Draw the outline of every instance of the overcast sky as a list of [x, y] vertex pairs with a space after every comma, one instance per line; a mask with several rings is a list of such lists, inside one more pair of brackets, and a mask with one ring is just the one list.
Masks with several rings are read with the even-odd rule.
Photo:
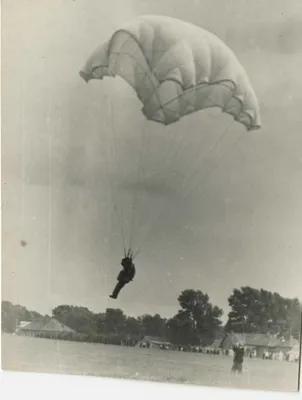
[[[285, 296], [302, 298], [302, 255], [301, 238], [302, 216], [302, 137], [301, 133], [302, 85], [302, 0], [190, 0], [113, 0], [109, 3], [98, 0], [5, 0], [3, 4], [2, 114], [3, 232], [2, 260], [3, 278], [2, 298], [48, 314], [58, 304], [82, 305], [100, 313], [107, 307], [119, 307], [129, 315], [158, 312], [169, 317], [178, 310], [177, 296], [185, 288], [195, 288], [207, 292], [212, 302], [229, 312], [227, 299], [234, 288], [246, 285], [276, 291]], [[201, 25], [216, 34], [232, 48], [246, 69], [259, 99], [263, 125], [260, 131], [246, 133], [243, 128], [224, 115], [213, 118], [207, 113], [196, 113], [167, 128], [145, 121], [140, 111], [141, 106], [131, 88], [119, 78], [85, 84], [77, 75], [90, 53], [122, 24], [140, 14], [161, 14], [176, 17]], [[136, 261], [137, 275], [135, 282], [125, 288], [116, 302], [107, 296], [115, 284], [122, 252], [119, 225], [114, 212], [107, 172], [110, 153], [109, 135], [116, 134], [117, 181], [125, 183], [116, 193], [116, 207], [128, 205], [126, 198], [132, 196], [137, 183], [134, 163], [139, 161], [141, 132], [147, 132], [143, 161], [147, 170], [155, 175], [148, 188], [141, 181], [136, 213], [138, 225], [133, 237], [139, 241], [151, 226], [153, 233]], [[185, 192], [179, 184], [178, 172], [196, 172]], [[173, 146], [185, 132], [189, 134], [175, 159]], [[131, 207], [123, 214], [131, 218]], [[20, 246], [20, 239], [28, 242], [26, 247]], [[165, 160], [170, 160], [169, 169], [165, 169]], [[213, 145], [220, 137], [220, 143], [211, 151]], [[151, 225], [160, 213], [158, 224]]]

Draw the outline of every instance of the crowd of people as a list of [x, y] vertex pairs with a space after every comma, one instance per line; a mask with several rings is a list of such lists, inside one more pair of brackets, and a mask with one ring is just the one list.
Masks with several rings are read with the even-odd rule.
[[[211, 355], [222, 355], [231, 357], [235, 357], [237, 348], [239, 345], [242, 350], [240, 351], [243, 352], [243, 357], [248, 358], [254, 358], [261, 357], [261, 352], [257, 354], [256, 348], [247, 348], [242, 344], [235, 344], [231, 349], [213, 348], [209, 347], [195, 346], [185, 346], [179, 345], [174, 347], [174, 350], [184, 352], [188, 352], [201, 353]], [[292, 354], [289, 352], [275, 351], [277, 352], [270, 351], [267, 349], [262, 352], [262, 359], [265, 360], [288, 361], [293, 361], [291, 362], [299, 361], [299, 354]], [[173, 347], [163, 344], [158, 347], [163, 350], [171, 350]]]

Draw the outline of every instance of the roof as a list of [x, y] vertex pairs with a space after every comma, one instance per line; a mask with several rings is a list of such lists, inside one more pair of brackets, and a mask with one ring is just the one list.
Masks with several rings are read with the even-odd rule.
[[287, 348], [291, 348], [296, 344], [296, 340], [292, 338], [287, 341], [283, 341], [273, 336], [265, 334], [257, 333], [245, 333], [247, 334], [239, 333], [232, 333], [228, 336], [231, 337], [233, 343], [237, 342], [241, 342], [249, 346], [257, 346], [274, 347]]
[[74, 330], [61, 323], [55, 319], [51, 319], [42, 327], [42, 331], [46, 331], [63, 332], [75, 332]]
[[20, 321], [17, 327], [17, 328], [21, 328], [26, 326], [27, 325], [31, 323], [31, 321]]
[[216, 339], [212, 344], [210, 347], [212, 348], [216, 348], [216, 349], [220, 347], [222, 342], [222, 339]]
[[56, 332], [75, 332], [74, 330], [61, 323], [55, 319], [52, 318], [47, 321], [43, 320], [44, 321], [34, 321], [26, 325], [19, 328], [19, 330], [24, 331], [28, 331], [51, 332], [49, 331]]
[[28, 324], [24, 325], [25, 326], [20, 327], [20, 330], [25, 331], [40, 331], [45, 323], [45, 321], [41, 321], [37, 320], [38, 321], [33, 321]]
[[297, 347], [299, 348], [300, 347], [300, 343], [297, 339], [293, 338], [290, 338], [290, 339], [283, 342], [282, 341], [283, 347], [288, 347], [292, 348]]

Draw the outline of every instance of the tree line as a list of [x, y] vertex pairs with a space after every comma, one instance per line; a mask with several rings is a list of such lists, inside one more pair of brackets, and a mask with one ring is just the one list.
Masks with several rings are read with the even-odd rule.
[[[124, 341], [134, 343], [146, 336], [164, 337], [176, 345], [199, 345], [206, 346], [211, 344], [214, 340], [223, 336], [227, 332], [254, 333], [268, 333], [286, 339], [292, 336], [298, 339], [300, 334], [302, 303], [296, 298], [285, 298], [278, 294], [262, 289], [256, 289], [246, 286], [239, 289], [234, 289], [228, 300], [231, 310], [228, 315], [228, 321], [224, 326], [221, 319], [223, 315], [222, 309], [212, 304], [208, 295], [199, 290], [188, 289], [181, 292], [178, 298], [180, 309], [172, 318], [164, 318], [157, 314], [153, 315], [147, 314], [137, 317], [126, 316], [121, 309], [107, 308], [104, 312], [94, 313], [86, 307], [67, 305], [59, 305], [52, 310], [52, 316], [62, 323], [76, 331], [84, 340], [105, 342], [108, 338], [111, 343]], [[9, 301], [2, 301], [2, 330], [6, 332], [14, 332], [17, 321], [47, 320], [50, 316], [44, 316], [34, 311], [28, 311], [25, 307], [12, 305]]]

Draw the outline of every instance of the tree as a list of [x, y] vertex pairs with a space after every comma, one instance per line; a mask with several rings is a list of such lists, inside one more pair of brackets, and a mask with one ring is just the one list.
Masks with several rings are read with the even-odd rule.
[[144, 315], [139, 317], [138, 320], [140, 324], [141, 330], [140, 329], [141, 335], [145, 335], [163, 337], [165, 336], [166, 319], [162, 318], [159, 314], [155, 314], [154, 316], [146, 314]]
[[184, 311], [181, 311], [173, 317], [167, 321], [166, 332], [167, 330], [167, 337], [172, 343], [180, 345], [195, 344], [199, 344], [199, 339], [197, 335], [195, 330], [194, 321], [190, 317], [188, 313]]
[[[213, 306], [210, 302], [209, 296], [198, 290], [189, 289], [182, 292], [178, 298], [179, 303], [182, 309], [172, 319], [168, 321], [168, 327], [169, 336], [174, 342], [177, 337], [182, 340], [187, 333], [187, 344], [201, 344], [206, 345], [212, 343], [220, 332], [222, 323], [220, 319], [223, 314], [222, 310], [216, 306]], [[173, 330], [180, 329], [180, 333], [179, 335]]]
[[104, 321], [104, 333], [109, 334], [125, 334], [126, 328], [126, 317], [123, 312], [123, 311], [119, 309], [107, 308], [106, 311]]
[[232, 294], [228, 299], [231, 310], [228, 316], [228, 321], [226, 325], [226, 331], [253, 333], [268, 333], [288, 338], [292, 335], [297, 338], [299, 337], [301, 312], [301, 304], [297, 298], [292, 299], [284, 298], [277, 293], [270, 292], [263, 289], [258, 290], [247, 286], [240, 289], [234, 289]]
[[138, 339], [141, 335], [141, 325], [139, 320], [133, 317], [127, 317], [125, 323], [125, 329], [127, 333], [127, 335], [131, 337], [131, 338], [135, 338]]
[[55, 318], [63, 324], [73, 329], [79, 333], [88, 334], [97, 332], [97, 319], [94, 313], [89, 310], [89, 309], [85, 307], [81, 307], [65, 305], [60, 305], [52, 310], [52, 314], [54, 318]]
[[3, 332], [13, 333], [17, 326], [20, 321], [28, 321], [41, 320], [45, 317], [35, 311], [29, 311], [27, 308], [20, 305], [14, 305], [8, 301], [2, 301], [1, 312], [1, 328]]

